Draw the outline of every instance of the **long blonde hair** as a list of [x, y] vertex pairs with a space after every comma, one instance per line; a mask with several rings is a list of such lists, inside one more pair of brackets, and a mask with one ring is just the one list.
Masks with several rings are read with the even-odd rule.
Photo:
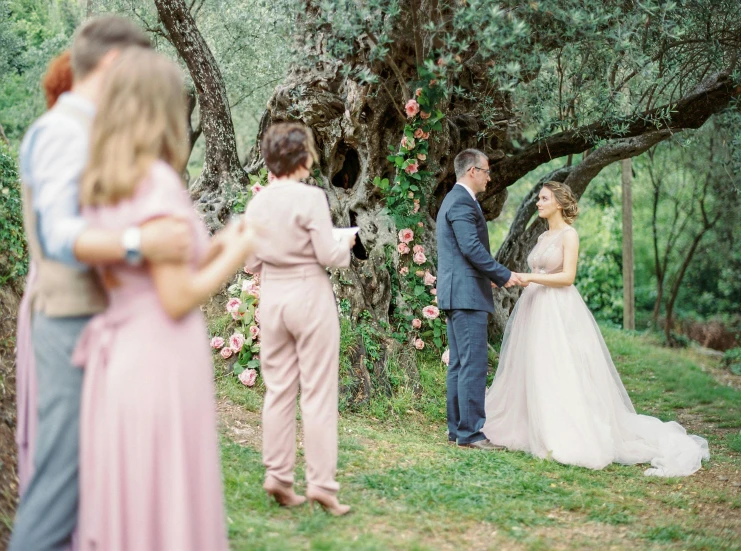
[[162, 55], [147, 49], [131, 47], [121, 53], [106, 77], [91, 134], [90, 158], [82, 178], [80, 200], [83, 206], [111, 205], [132, 196], [154, 161], [162, 160], [171, 165], [178, 173], [182, 172], [188, 157], [187, 113], [182, 75], [178, 67]]

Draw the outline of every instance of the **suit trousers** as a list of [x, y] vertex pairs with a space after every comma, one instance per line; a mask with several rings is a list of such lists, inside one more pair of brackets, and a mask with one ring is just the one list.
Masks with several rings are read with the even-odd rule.
[[50, 318], [38, 312], [33, 314], [32, 339], [36, 363], [38, 386], [38, 424], [34, 457], [34, 472], [18, 509], [9, 547], [9, 551], [43, 551], [64, 549], [69, 543], [77, 523], [79, 490], [78, 486], [80, 406], [83, 370], [71, 365], [71, 356], [80, 335], [91, 317]]
[[458, 444], [468, 444], [485, 439], [481, 430], [485, 422], [485, 406], [486, 380], [488, 367], [487, 340], [487, 330], [488, 312], [478, 310], [448, 310], [447, 315], [447, 330], [450, 353], [447, 375], [447, 416], [449, 441], [457, 440]]
[[263, 461], [266, 468], [266, 477], [272, 477], [286, 485], [293, 485], [296, 450], [296, 400], [300, 386], [300, 400], [306, 468], [307, 485], [334, 494], [340, 488], [335, 479], [337, 458], [338, 385], [340, 329], [334, 293], [326, 271], [319, 264], [286, 268], [263, 266], [261, 277], [261, 344], [260, 355], [262, 375], [267, 389], [263, 409]]

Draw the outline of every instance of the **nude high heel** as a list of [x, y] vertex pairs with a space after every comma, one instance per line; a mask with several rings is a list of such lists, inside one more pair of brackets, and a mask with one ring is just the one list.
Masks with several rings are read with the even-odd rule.
[[351, 508], [349, 505], [341, 504], [336, 496], [331, 494], [314, 489], [307, 489], [307, 496], [312, 512], [315, 501], [325, 510], [334, 516], [342, 516], [350, 512]]
[[306, 501], [306, 497], [296, 494], [291, 487], [281, 483], [272, 477], [268, 477], [265, 481], [263, 487], [268, 495], [273, 497], [280, 506], [287, 507], [293, 507], [301, 505]]

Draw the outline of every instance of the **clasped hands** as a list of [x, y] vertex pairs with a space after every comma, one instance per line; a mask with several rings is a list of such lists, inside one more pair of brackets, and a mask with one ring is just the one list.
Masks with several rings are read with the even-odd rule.
[[[504, 284], [504, 288], [510, 288], [516, 285], [523, 287], [527, 287], [530, 283], [530, 274], [524, 273], [520, 273], [512, 272], [509, 280]], [[496, 288], [498, 287], [493, 281], [491, 284], [492, 288]]]

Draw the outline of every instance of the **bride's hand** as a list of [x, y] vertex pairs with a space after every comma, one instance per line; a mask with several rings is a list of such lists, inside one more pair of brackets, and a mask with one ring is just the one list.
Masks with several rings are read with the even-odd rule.
[[519, 278], [521, 283], [520, 284], [523, 288], [527, 287], [531, 282], [530, 275], [529, 273], [519, 273], [517, 274]]

